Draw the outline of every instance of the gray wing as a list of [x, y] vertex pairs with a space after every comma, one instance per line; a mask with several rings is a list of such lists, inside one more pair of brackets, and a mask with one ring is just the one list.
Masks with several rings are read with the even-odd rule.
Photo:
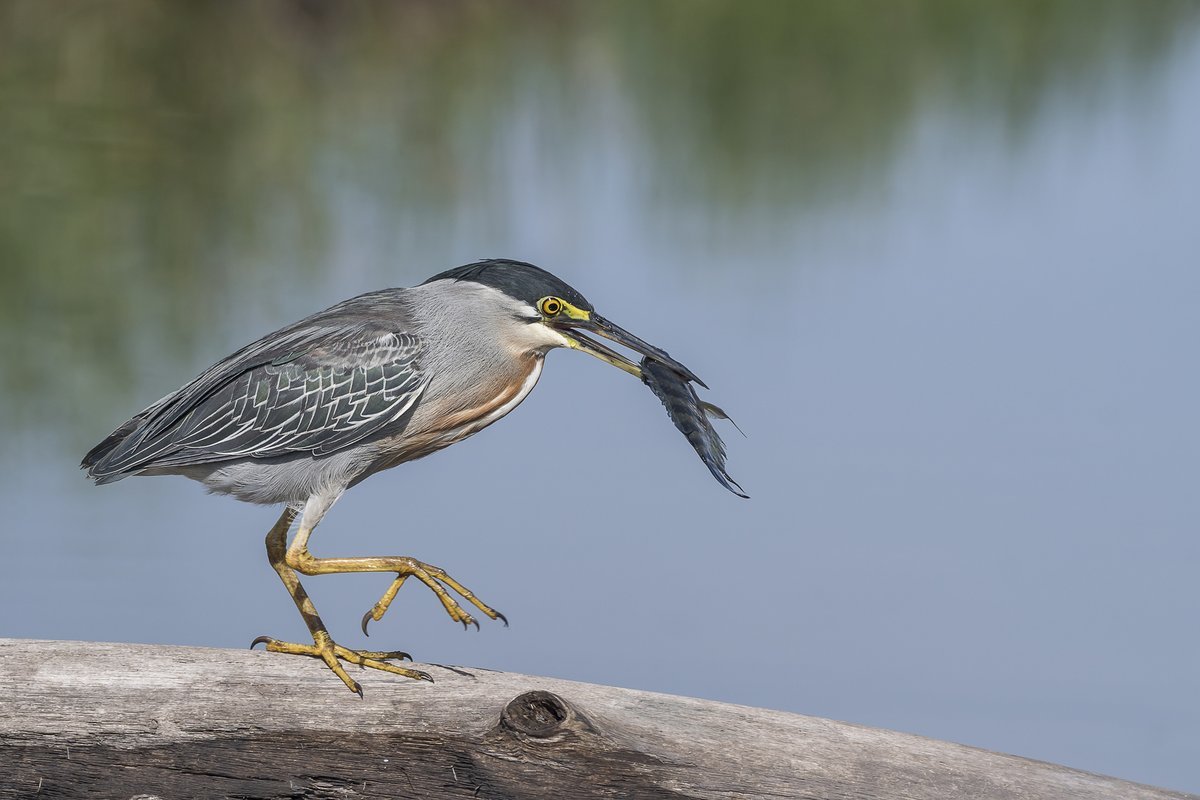
[[301, 452], [321, 456], [352, 446], [402, 418], [415, 406], [429, 379], [420, 369], [421, 340], [411, 333], [390, 331], [373, 324], [346, 325], [330, 319], [327, 324], [308, 324], [278, 332], [243, 349], [129, 421], [85, 458], [84, 466], [101, 483], [144, 469], [199, 464], [242, 458], [269, 458]]
[[197, 455], [207, 460], [245, 457], [266, 458], [304, 451], [317, 456], [326, 455], [357, 443], [403, 415], [414, 405], [427, 382], [416, 364], [421, 342], [411, 334], [390, 333], [368, 340], [335, 340], [283, 363], [273, 362], [245, 373], [188, 413], [172, 432], [175, 446], [182, 449], [179, 463], [191, 463]]

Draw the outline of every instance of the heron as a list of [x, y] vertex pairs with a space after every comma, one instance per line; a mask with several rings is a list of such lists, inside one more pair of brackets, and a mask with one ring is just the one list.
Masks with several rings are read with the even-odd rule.
[[[313, 532], [342, 494], [374, 473], [420, 458], [465, 439], [502, 418], [522, 402], [538, 382], [547, 352], [558, 347], [579, 350], [652, 384], [640, 365], [591, 336], [602, 337], [651, 359], [695, 397], [689, 382], [704, 383], [682, 363], [598, 314], [578, 291], [546, 270], [522, 261], [491, 258], [444, 271], [413, 287], [378, 290], [345, 300], [248, 344], [123, 423], [85, 456], [80, 467], [99, 485], [134, 475], [181, 475], [202, 483], [209, 491], [256, 504], [284, 506], [266, 537], [267, 556], [309, 629], [312, 643], [288, 642], [265, 636], [253, 640], [269, 651], [318, 658], [361, 698], [363, 690], [344, 668], [344, 663], [432, 682], [429, 673], [400, 665], [410, 656], [404, 652], [348, 649], [334, 642], [298, 577], [345, 573], [393, 573], [395, 577], [378, 602], [362, 618], [362, 629], [382, 618], [405, 581], [416, 579], [435, 593], [448, 615], [466, 628], [479, 623], [463, 604], [507, 625], [507, 619], [444, 570], [411, 557], [315, 557], [308, 548]], [[289, 545], [288, 533], [299, 519]]]

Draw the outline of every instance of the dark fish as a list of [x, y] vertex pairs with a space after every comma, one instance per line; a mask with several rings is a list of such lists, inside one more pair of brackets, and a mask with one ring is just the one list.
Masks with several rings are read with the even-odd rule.
[[729, 476], [725, 469], [726, 449], [723, 441], [711, 424], [711, 417], [732, 421], [722, 409], [699, 399], [688, 378], [682, 375], [672, 368], [647, 356], [640, 363], [643, 381], [663, 403], [672, 422], [686, 437], [715, 478], [727, 489], [740, 497], [748, 498], [738, 483]]

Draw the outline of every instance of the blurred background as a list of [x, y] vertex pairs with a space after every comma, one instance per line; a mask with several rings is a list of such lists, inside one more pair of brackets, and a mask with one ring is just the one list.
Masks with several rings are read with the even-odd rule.
[[[302, 641], [305, 629], [265, 558], [262, 540], [278, 511], [211, 497], [185, 479], [136, 479], [96, 489], [76, 470], [80, 455], [126, 418], [250, 339], [363, 290], [413, 284], [450, 266], [494, 255], [535, 261], [575, 284], [604, 314], [692, 365], [747, 434], [728, 429], [729, 469], [753, 497], [742, 502], [716, 485], [645, 387], [592, 359], [556, 351], [533, 395], [506, 420], [457, 447], [373, 478], [346, 495], [313, 538], [316, 555], [407, 554], [443, 566], [512, 620], [464, 634], [423, 587], [407, 587], [368, 641], [357, 622], [389, 582], [386, 576], [308, 578], [307, 588], [341, 644], [406, 649], [422, 661], [472, 665], [717, 699], [908, 731], [1200, 793], [1200, 521], [1197, 345], [1200, 341], [1200, 3], [1157, 0], [566, 3], [0, 2], [0, 504], [3, 508], [0, 635], [244, 647], [259, 633]], [[388, 692], [389, 676], [365, 677], [366, 692]]]

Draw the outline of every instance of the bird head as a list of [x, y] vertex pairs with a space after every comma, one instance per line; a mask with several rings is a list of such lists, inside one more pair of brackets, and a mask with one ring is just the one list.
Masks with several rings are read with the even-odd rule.
[[514, 301], [514, 315], [520, 324], [537, 327], [531, 341], [541, 342], [543, 347], [565, 347], [589, 354], [636, 377], [642, 378], [641, 367], [629, 358], [591, 336], [601, 337], [669, 366], [687, 379], [708, 388], [694, 373], [663, 350], [650, 344], [598, 314], [582, 294], [550, 272], [525, 262], [495, 259], [462, 266], [431, 277], [426, 283], [447, 279], [475, 282], [496, 289]]

